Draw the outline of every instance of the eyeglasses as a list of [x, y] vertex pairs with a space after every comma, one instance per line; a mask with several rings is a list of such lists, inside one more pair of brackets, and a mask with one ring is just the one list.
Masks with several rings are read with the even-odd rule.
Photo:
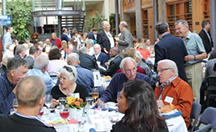
[[62, 67], [65, 68], [67, 71], [72, 73], [75, 78], [75, 74], [71, 67], [66, 66]]
[[173, 68], [165, 68], [157, 70], [158, 74], [160, 72], [163, 72], [167, 70], [171, 69]]

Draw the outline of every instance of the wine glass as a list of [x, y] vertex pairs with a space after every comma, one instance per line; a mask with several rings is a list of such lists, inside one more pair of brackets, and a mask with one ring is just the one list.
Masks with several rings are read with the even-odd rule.
[[42, 108], [39, 112], [38, 116], [41, 117], [42, 117], [42, 116], [44, 113], [44, 109]]
[[69, 110], [65, 108], [61, 108], [63, 109], [60, 109], [60, 114], [61, 118], [63, 118], [67, 124], [67, 119], [69, 115]]
[[53, 100], [52, 95], [46, 95], [45, 100], [45, 104], [49, 110], [50, 106], [51, 108], [52, 102], [52, 98]]
[[95, 103], [96, 101], [99, 96], [99, 91], [98, 87], [94, 87], [96, 88], [92, 88], [92, 98], [94, 99]]
[[18, 106], [18, 102], [17, 99], [14, 99], [13, 102], [13, 109], [16, 110], [17, 110]]

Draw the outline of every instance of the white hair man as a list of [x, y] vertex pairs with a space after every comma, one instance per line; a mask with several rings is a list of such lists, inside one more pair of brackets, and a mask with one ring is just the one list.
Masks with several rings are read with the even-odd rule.
[[28, 75], [31, 75], [38, 76], [45, 82], [46, 86], [46, 96], [48, 93], [49, 95], [53, 87], [52, 79], [51, 78], [47, 71], [46, 71], [48, 66], [49, 60], [47, 56], [45, 55], [40, 55], [36, 57], [34, 64], [33, 69], [32, 69], [28, 71]]
[[159, 78], [159, 80], [161, 84], [161, 86], [155, 88], [155, 96], [158, 101], [157, 101], [159, 109], [166, 110], [170, 110], [172, 109], [170, 105], [170, 104], [174, 105], [174, 106], [177, 110], [181, 110], [183, 114], [182, 115], [182, 116], [184, 119], [187, 126], [187, 128], [190, 124], [189, 120], [193, 102], [193, 93], [191, 88], [190, 85], [179, 77], [178, 76], [178, 70], [176, 65], [174, 61], [166, 59], [165, 59], [158, 62], [157, 70]]

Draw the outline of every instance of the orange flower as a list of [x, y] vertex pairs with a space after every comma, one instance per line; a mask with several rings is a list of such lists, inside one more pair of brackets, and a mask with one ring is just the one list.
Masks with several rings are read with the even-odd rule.
[[70, 103], [70, 105], [74, 103], [73, 102], [75, 101], [75, 98], [73, 97], [67, 97], [67, 101], [69, 105]]
[[80, 102], [78, 101], [77, 100], [74, 104], [79, 107], [80, 106]]

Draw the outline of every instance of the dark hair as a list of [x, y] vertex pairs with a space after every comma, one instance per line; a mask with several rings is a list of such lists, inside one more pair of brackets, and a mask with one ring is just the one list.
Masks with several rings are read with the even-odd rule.
[[92, 32], [96, 31], [98, 30], [94, 28], [93, 27]]
[[157, 26], [155, 27], [158, 33], [158, 34], [162, 34], [168, 31], [168, 28], [169, 26], [167, 22], [159, 22], [155, 25]]
[[17, 69], [21, 66], [27, 66], [28, 68], [28, 64], [27, 61], [19, 57], [14, 57], [8, 61], [7, 66], [7, 73], [8, 73], [13, 69]]
[[202, 28], [204, 28], [208, 23], [208, 21], [204, 20], [202, 22]]
[[32, 55], [40, 50], [39, 49], [39, 48], [35, 46], [31, 46], [33, 47], [30, 47], [29, 52], [30, 55]]
[[7, 31], [13, 27], [10, 26], [6, 26], [6, 31]]
[[61, 54], [58, 48], [53, 48], [55, 49], [51, 49], [48, 56], [49, 58], [49, 60], [60, 59], [61, 58]]
[[139, 80], [135, 80], [124, 83], [123, 88], [123, 92], [126, 98], [126, 100], [129, 106], [125, 113], [126, 113], [124, 117], [122, 118], [121, 122], [125, 124], [130, 126], [134, 131], [139, 132], [147, 131], [151, 132], [158, 128], [166, 128], [166, 124], [164, 120], [164, 118], [159, 115], [158, 109], [155, 97], [152, 88], [147, 82]]

